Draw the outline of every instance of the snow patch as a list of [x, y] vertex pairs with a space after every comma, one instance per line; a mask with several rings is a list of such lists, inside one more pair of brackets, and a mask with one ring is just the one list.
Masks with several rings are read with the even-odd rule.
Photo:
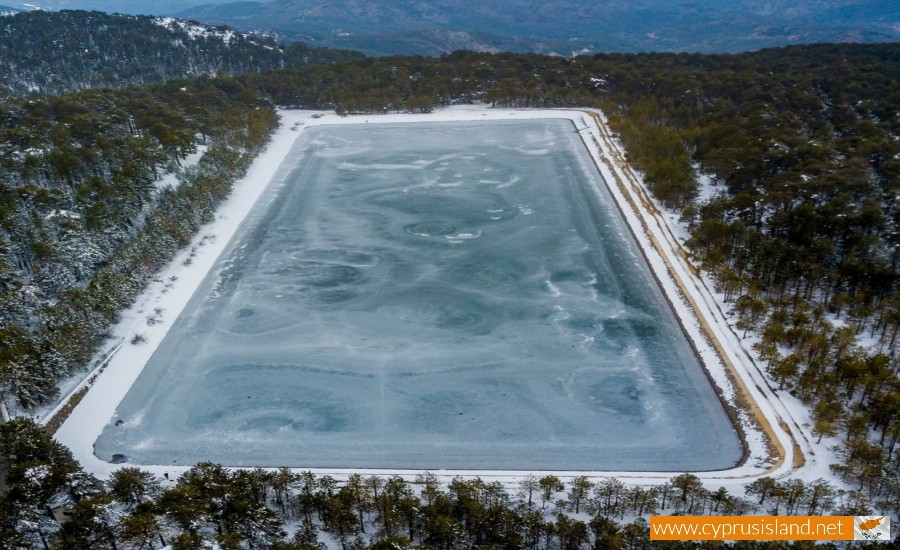
[[156, 189], [160, 191], [166, 188], [178, 188], [181, 178], [188, 169], [198, 164], [200, 160], [208, 149], [208, 145], [198, 145], [195, 152], [184, 158], [180, 167], [174, 171], [167, 174], [156, 180], [153, 184]]
[[247, 37], [247, 34], [239, 33], [229, 29], [221, 29], [208, 26], [191, 23], [186, 21], [170, 17], [158, 17], [153, 20], [153, 23], [174, 32], [183, 32], [187, 34], [191, 40], [197, 40], [203, 38], [218, 38], [228, 46], [235, 37]]

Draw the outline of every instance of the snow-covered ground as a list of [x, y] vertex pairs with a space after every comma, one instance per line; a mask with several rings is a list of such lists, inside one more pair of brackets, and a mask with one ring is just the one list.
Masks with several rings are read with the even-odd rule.
[[[491, 120], [568, 119], [573, 122], [686, 331], [704, 360], [706, 371], [728, 403], [734, 403], [740, 393], [754, 405], [738, 412], [746, 438], [748, 457], [738, 468], [697, 474], [709, 486], [738, 487], [759, 476], [797, 476], [806, 479], [829, 478], [830, 453], [815, 445], [807, 427], [808, 415], [801, 404], [774, 390], [726, 319], [726, 307], [689, 265], [676, 235], [675, 222], [664, 212], [653, 207], [639, 180], [628, 168], [598, 113], [572, 110], [502, 110], [476, 106], [456, 106], [428, 114], [365, 115], [340, 117], [333, 114], [282, 110], [282, 123], [266, 150], [257, 158], [244, 178], [236, 184], [232, 197], [221, 207], [218, 219], [203, 229], [191, 245], [166, 268], [115, 328], [111, 343], [124, 341], [100, 376], [55, 435], [91, 473], [104, 477], [122, 465], [109, 464], [94, 456], [93, 443], [148, 360], [269, 183], [282, 182], [291, 166], [283, 163], [303, 128], [325, 125]], [[652, 484], [670, 479], [673, 473], [589, 472], [557, 472], [563, 479], [578, 475], [618, 478], [634, 484]], [[526, 471], [438, 471], [439, 476], [477, 475], [488, 481], [498, 480], [513, 485]], [[158, 474], [178, 475], [188, 466], [141, 466]], [[368, 470], [364, 472], [414, 476], [418, 471]], [[350, 470], [316, 469], [316, 473], [345, 477]], [[146, 338], [146, 344], [128, 344], [136, 334]], [[716, 353], [717, 345], [723, 351], [725, 362]], [[764, 432], [769, 434], [771, 445], [767, 444]]]
[[209, 148], [205, 145], [198, 145], [195, 152], [188, 155], [181, 162], [180, 166], [175, 170], [166, 174], [154, 182], [154, 186], [158, 191], [168, 187], [173, 188], [177, 188], [180, 183], [180, 179], [187, 170], [196, 165]]

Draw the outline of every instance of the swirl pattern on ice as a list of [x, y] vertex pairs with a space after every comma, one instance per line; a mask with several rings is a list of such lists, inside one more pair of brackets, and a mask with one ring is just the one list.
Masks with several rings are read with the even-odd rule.
[[550, 121], [364, 125], [305, 129], [294, 151], [296, 166], [284, 185], [272, 186], [167, 335], [94, 446], [98, 457], [147, 464], [190, 464], [204, 459], [249, 466], [624, 470], [699, 470], [729, 467], [741, 457], [740, 443], [666, 302], [638, 252], [569, 121]]

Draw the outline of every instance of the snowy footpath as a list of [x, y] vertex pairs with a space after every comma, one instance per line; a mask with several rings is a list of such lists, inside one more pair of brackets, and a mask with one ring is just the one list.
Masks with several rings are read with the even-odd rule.
[[[427, 114], [360, 115], [343, 117], [330, 113], [290, 110], [280, 111], [281, 123], [268, 145], [251, 166], [246, 176], [236, 183], [231, 197], [220, 207], [217, 219], [200, 230], [191, 244], [164, 269], [113, 329], [109, 348], [100, 353], [110, 357], [70, 393], [83, 397], [54, 435], [58, 441], [69, 447], [86, 470], [102, 478], [126, 464], [111, 464], [94, 456], [93, 444], [179, 314], [268, 187], [284, 180], [292, 166], [285, 160], [305, 127], [330, 125], [495, 120], [568, 119], [581, 138], [687, 334], [703, 362], [706, 373], [733, 416], [745, 439], [746, 457], [739, 466], [726, 470], [695, 473], [707, 486], [737, 489], [761, 476], [832, 479], [828, 466], [834, 460], [825, 443], [813, 445], [807, 409], [785, 392], [778, 392], [728, 321], [728, 307], [691, 264], [678, 236], [684, 234], [670, 215], [648, 196], [639, 175], [630, 170], [601, 113], [587, 110], [493, 110], [484, 105], [453, 106]], [[566, 471], [553, 473], [564, 479], [584, 475], [594, 478], [615, 477], [630, 484], [653, 484], [667, 481], [678, 472], [636, 472]], [[434, 471], [447, 481], [454, 476], [479, 476], [487, 482], [498, 481], [513, 486], [529, 471]], [[188, 466], [139, 466], [143, 469], [175, 479]], [[416, 476], [417, 470], [364, 470], [365, 474]], [[354, 471], [334, 469], [312, 469], [314, 473], [344, 478]], [[41, 417], [45, 422], [67, 406], [67, 398], [54, 410]], [[697, 419], [697, 429], [703, 429], [703, 419]]]

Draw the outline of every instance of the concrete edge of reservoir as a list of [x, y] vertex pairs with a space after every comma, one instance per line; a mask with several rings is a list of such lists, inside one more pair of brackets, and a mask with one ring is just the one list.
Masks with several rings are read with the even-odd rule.
[[[475, 106], [458, 106], [428, 114], [361, 115], [345, 117], [310, 111], [280, 111], [282, 123], [243, 179], [236, 183], [232, 195], [220, 209], [216, 220], [199, 231], [192, 243], [163, 270], [112, 331], [111, 343], [95, 358], [93, 370], [55, 408], [38, 421], [58, 428], [54, 436], [69, 448], [87, 470], [103, 479], [118, 468], [136, 465], [107, 463], [94, 456], [92, 445], [164, 336], [269, 184], [282, 180], [290, 168], [283, 163], [303, 129], [312, 126], [374, 123], [451, 122], [502, 120], [564, 119], [571, 120], [672, 308], [701, 360], [705, 373], [725, 406], [744, 444], [744, 459], [732, 469], [695, 473], [704, 483], [739, 487], [761, 476], [786, 477], [801, 471], [827, 474], [828, 465], [816, 462], [808, 427], [803, 429], [788, 405], [782, 401], [728, 322], [717, 300], [679, 242], [667, 218], [650, 197], [638, 176], [632, 171], [605, 124], [601, 112], [593, 110], [504, 110]], [[553, 474], [565, 479], [583, 475], [593, 478], [615, 477], [631, 485], [663, 483], [679, 472], [546, 471], [440, 470], [432, 472], [445, 481], [456, 476], [475, 477], [512, 485], [529, 473]], [[317, 469], [308, 470], [342, 479], [355, 472], [371, 475], [397, 475], [412, 479], [423, 471], [382, 469]], [[147, 327], [142, 312], [149, 307], [163, 307], [166, 312], [165, 322]], [[176, 477], [190, 466], [137, 466], [144, 470]], [[217, 239], [206, 243], [189, 268], [183, 263], [199, 242], [213, 233]], [[141, 346], [122, 345], [139, 331], [147, 337], [149, 343]], [[168, 291], [165, 281], [177, 280], [177, 288]], [[674, 305], [687, 302], [688, 308]]]

